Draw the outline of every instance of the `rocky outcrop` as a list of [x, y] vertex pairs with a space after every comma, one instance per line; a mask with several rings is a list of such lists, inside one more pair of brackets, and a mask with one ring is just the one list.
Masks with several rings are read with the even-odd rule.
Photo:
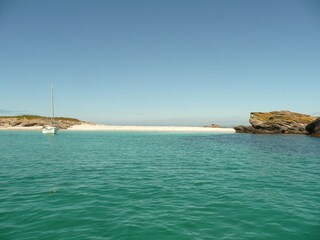
[[306, 129], [308, 133], [318, 136], [320, 136], [320, 117], [318, 118], [306, 126]]
[[251, 112], [249, 123], [250, 122], [252, 126], [241, 126], [235, 127], [236, 133], [244, 133], [267, 134], [307, 134], [306, 126], [316, 119], [315, 117], [308, 115], [287, 111], [275, 111], [271, 112]]
[[[40, 116], [35, 116], [26, 115], [22, 116], [8, 116], [0, 117], [0, 127], [5, 127], [3, 128], [12, 127], [42, 127], [47, 126], [51, 124], [51, 118], [44, 117]], [[54, 119], [55, 126], [56, 126], [60, 129], [66, 129], [74, 125], [78, 125], [86, 122], [84, 122], [74, 118], [70, 118], [58, 117]]]
[[243, 125], [235, 127], [234, 128], [236, 131], [236, 133], [253, 133], [254, 129], [252, 126], [241, 126]]
[[205, 126], [203, 127], [210, 128], [223, 128], [223, 127], [217, 124], [210, 124], [212, 125]]

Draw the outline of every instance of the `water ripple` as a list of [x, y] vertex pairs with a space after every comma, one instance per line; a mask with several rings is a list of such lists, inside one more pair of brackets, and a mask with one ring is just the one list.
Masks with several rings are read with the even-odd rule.
[[318, 239], [320, 235], [320, 170], [319, 139], [302, 136], [250, 135], [231, 134], [225, 135], [195, 134], [149, 133], [64, 132], [52, 138], [48, 138], [36, 132], [1, 132], [0, 139], [0, 239]]

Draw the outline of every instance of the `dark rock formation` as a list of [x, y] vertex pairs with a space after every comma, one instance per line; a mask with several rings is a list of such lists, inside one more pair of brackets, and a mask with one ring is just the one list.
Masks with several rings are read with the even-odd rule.
[[[35, 116], [25, 115], [23, 116], [6, 116], [0, 117], [0, 127], [29, 127], [46, 126], [51, 125], [51, 118], [44, 117], [40, 116]], [[78, 125], [85, 122], [72, 118], [68, 118], [58, 117], [54, 119], [55, 126], [56, 126], [60, 129], [66, 129], [74, 125]]]
[[235, 129], [237, 133], [253, 133], [254, 129], [252, 126], [238, 126], [233, 128]]
[[308, 133], [318, 135], [316, 136], [320, 136], [320, 117], [318, 118], [306, 126], [306, 129]]
[[308, 115], [287, 111], [274, 111], [272, 112], [252, 112], [250, 118], [249, 122], [250, 122], [252, 126], [241, 126], [235, 127], [236, 133], [246, 133], [267, 134], [303, 134], [307, 133], [306, 126], [310, 123], [315, 120], [315, 117]]
[[204, 127], [209, 128], [224, 128], [221, 126], [216, 124], [212, 124], [208, 126], [204, 126]]

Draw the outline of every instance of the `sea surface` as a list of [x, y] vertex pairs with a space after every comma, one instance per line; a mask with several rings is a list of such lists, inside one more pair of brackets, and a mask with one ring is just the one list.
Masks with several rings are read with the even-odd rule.
[[261, 135], [193, 133], [121, 132], [72, 132], [62, 131], [56, 136], [44, 135], [37, 131], [0, 131], [0, 240], [49, 239], [160, 239], [274, 239], [295, 240], [320, 239], [320, 139], [299, 135]]

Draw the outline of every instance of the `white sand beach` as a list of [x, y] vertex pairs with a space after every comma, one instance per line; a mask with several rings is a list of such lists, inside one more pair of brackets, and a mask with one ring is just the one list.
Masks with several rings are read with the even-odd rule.
[[236, 131], [232, 128], [219, 128], [197, 127], [175, 126], [118, 126], [110, 125], [88, 124], [82, 124], [80, 125], [75, 125], [69, 128], [68, 131], [149, 131], [170, 132], [214, 132], [229, 133], [233, 133]]
[[[60, 128], [60, 131], [148, 131], [153, 132], [151, 131], [160, 132], [202, 132], [223, 133], [233, 133], [236, 131], [232, 128], [219, 128], [199, 127], [177, 126], [122, 126], [110, 125], [94, 124], [84, 123], [79, 125], [75, 125], [65, 130]], [[40, 126], [36, 126], [32, 127], [0, 127], [0, 130], [40, 130], [43, 128]]]

